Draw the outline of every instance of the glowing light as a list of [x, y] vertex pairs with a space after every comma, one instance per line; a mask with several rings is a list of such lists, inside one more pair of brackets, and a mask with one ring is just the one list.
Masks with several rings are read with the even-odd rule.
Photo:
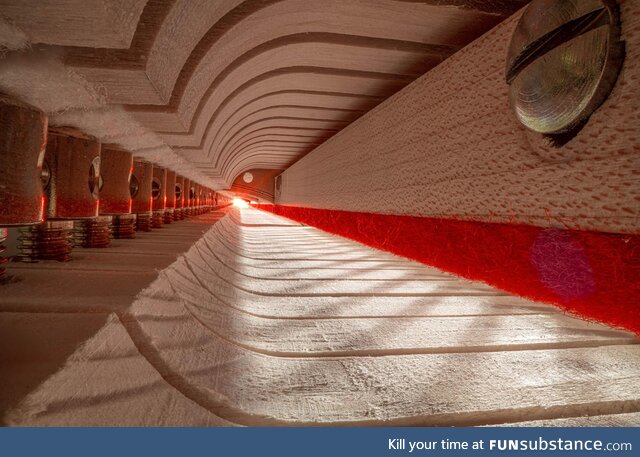
[[233, 206], [237, 207], [238, 208], [247, 208], [249, 207], [249, 203], [246, 201], [240, 198], [234, 198], [233, 201]]
[[45, 208], [46, 200], [44, 196], [41, 197], [40, 216], [40, 221], [43, 222], [44, 222], [45, 218]]

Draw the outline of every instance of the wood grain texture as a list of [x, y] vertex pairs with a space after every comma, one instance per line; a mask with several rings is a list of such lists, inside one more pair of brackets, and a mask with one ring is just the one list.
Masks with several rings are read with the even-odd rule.
[[340, 132], [283, 173], [283, 192], [279, 204], [378, 213], [427, 216], [476, 220], [516, 222], [616, 232], [638, 233], [640, 226], [640, 154], [637, 127], [640, 121], [640, 99], [636, 96], [640, 82], [640, 4], [625, 1], [622, 6], [623, 37], [627, 46], [627, 55], [621, 75], [610, 97], [575, 138], [562, 147], [554, 147], [544, 138], [526, 130], [517, 122], [508, 105], [508, 88], [504, 79], [504, 58], [517, 17], [511, 18]]
[[32, 43], [46, 43], [56, 45], [101, 48], [129, 48], [145, 4], [147, 0], [88, 0], [80, 2], [73, 0], [22, 0], [18, 2], [7, 0], [1, 0], [0, 7], [3, 15], [26, 33]]
[[46, 146], [48, 121], [47, 116], [41, 111], [30, 105], [0, 94], [0, 167], [2, 171], [0, 175], [0, 206], [2, 210], [0, 217], [1, 226], [40, 224], [44, 216], [43, 193], [40, 179], [42, 168], [42, 156]]
[[[0, 400], [4, 421], [10, 425], [461, 425], [544, 423], [638, 425], [640, 348], [634, 335], [569, 317], [551, 307], [494, 291], [482, 284], [467, 282], [430, 268], [267, 213], [249, 209], [196, 217], [191, 221], [172, 224], [153, 234], [141, 233], [138, 240], [121, 240], [110, 250], [87, 250], [85, 257], [59, 267], [45, 264], [16, 266], [24, 280], [6, 286], [0, 302], [0, 344], [20, 349], [0, 358], [0, 366], [11, 367]], [[56, 300], [50, 296], [51, 284], [65, 284]], [[365, 293], [386, 283], [390, 295]], [[437, 294], [424, 290], [430, 283], [443, 288]], [[54, 339], [61, 343], [57, 346], [42, 343]]]
[[[319, 3], [309, 0], [138, 0], [129, 3], [123, 0], [78, 0], [13, 2], [5, 0], [0, 2], [16, 34], [24, 35], [22, 47], [32, 46], [24, 55], [29, 68], [15, 68], [12, 81], [0, 82], [0, 87], [56, 115], [53, 120], [79, 128], [109, 143], [123, 136], [120, 145], [140, 156], [182, 173], [216, 188], [228, 188], [237, 174], [249, 168], [285, 168], [308, 152], [310, 148], [292, 149], [271, 142], [268, 149], [233, 148], [221, 141], [221, 135], [253, 114], [253, 121], [267, 120], [275, 115], [266, 108], [280, 108], [280, 116], [292, 116], [284, 107], [329, 108], [367, 110], [423, 74], [520, 8], [526, 1], [427, 0], [415, 1], [391, 0], [330, 0]], [[57, 61], [60, 79], [50, 78], [45, 59]], [[88, 89], [95, 97], [89, 107], [80, 94]], [[59, 99], [65, 109], [48, 108], [50, 98]], [[244, 105], [261, 98], [263, 111]], [[0, 37], [0, 45], [13, 50], [17, 44]], [[59, 86], [69, 86], [70, 97], [62, 96]], [[288, 90], [288, 97], [265, 98]], [[106, 124], [119, 132], [105, 135]], [[322, 142], [327, 136], [322, 132], [315, 137]], [[346, 119], [349, 123], [357, 118], [356, 114]], [[16, 57], [5, 62], [14, 66]]]
[[[3, 374], [3, 387], [0, 393], [0, 421], [3, 425], [25, 423], [65, 426], [148, 426], [157, 425], [226, 426], [233, 425], [190, 401], [170, 386], [138, 350], [119, 318], [135, 299], [136, 294], [156, 279], [159, 270], [165, 268], [190, 246], [217, 217], [208, 215], [164, 227], [161, 234], [138, 233], [136, 240], [114, 240], [111, 249], [84, 249], [74, 257], [74, 261], [66, 264], [42, 262], [36, 265], [14, 264], [10, 273], [22, 279], [6, 285], [0, 297], [0, 370]], [[33, 416], [33, 408], [45, 403], [49, 406], [45, 414]]]

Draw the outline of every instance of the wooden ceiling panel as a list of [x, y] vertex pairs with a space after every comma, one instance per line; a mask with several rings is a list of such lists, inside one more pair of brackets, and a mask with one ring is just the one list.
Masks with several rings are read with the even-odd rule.
[[105, 48], [128, 49], [138, 26], [140, 17], [147, 0], [30, 0], [0, 0], [0, 14], [7, 18], [24, 32], [33, 44], [43, 43], [44, 44], [90, 48]]
[[362, 111], [346, 110], [331, 108], [301, 107], [286, 105], [284, 106], [280, 105], [267, 108], [260, 110], [249, 115], [227, 129], [219, 130], [219, 138], [214, 144], [214, 148], [209, 152], [223, 151], [231, 145], [235, 139], [241, 136], [245, 132], [251, 129], [267, 120], [278, 119], [286, 119], [315, 120], [342, 123], [350, 123], [362, 114]]
[[209, 177], [230, 187], [239, 172], [254, 168], [271, 169], [287, 166], [527, 3], [523, 0], [323, 0], [29, 0], [0, 0], [3, 14], [29, 37], [35, 52], [57, 54], [68, 68], [84, 77], [113, 105], [125, 107], [126, 113], [148, 130], [150, 143], [146, 149], [158, 148], [158, 140]]
[[[216, 129], [217, 123], [224, 120], [239, 106], [267, 95], [286, 92], [301, 93], [323, 93], [343, 95], [352, 95], [368, 99], [375, 99], [379, 102], [396, 92], [410, 82], [411, 78], [400, 78], [377, 74], [364, 74], [360, 72], [350, 72], [308, 67], [290, 67], [266, 73], [245, 83], [239, 87], [223, 101], [219, 105], [207, 129]], [[177, 118], [174, 113], [160, 112], [156, 110], [138, 110], [130, 113], [141, 123], [158, 132], [173, 132], [179, 129]], [[200, 146], [194, 143], [194, 147]]]
[[342, 112], [363, 113], [368, 111], [381, 100], [377, 97], [365, 97], [353, 95], [305, 91], [307, 92], [299, 92], [283, 91], [266, 95], [250, 101], [229, 114], [218, 114], [212, 122], [210, 128], [213, 132], [212, 141], [204, 145], [207, 151], [215, 150], [224, 132], [255, 115], [264, 114], [275, 108], [282, 109], [292, 108], [296, 109], [301, 108], [314, 109], [318, 111], [328, 110]]
[[[441, 55], [430, 55], [415, 49], [383, 49], [352, 44], [342, 44], [319, 42], [311, 37], [311, 41], [268, 48], [262, 52], [247, 59], [242, 59], [227, 69], [211, 82], [205, 90], [198, 91], [198, 95], [186, 92], [182, 110], [177, 113], [183, 126], [182, 131], [197, 139], [197, 144], [201, 143], [205, 128], [218, 104], [241, 85], [266, 73], [299, 65], [313, 69], [329, 69], [338, 74], [342, 71], [368, 73], [375, 78], [377, 74], [388, 75], [397, 75], [414, 79], [439, 63], [444, 59]], [[344, 37], [345, 42], [349, 43], [349, 37]]]

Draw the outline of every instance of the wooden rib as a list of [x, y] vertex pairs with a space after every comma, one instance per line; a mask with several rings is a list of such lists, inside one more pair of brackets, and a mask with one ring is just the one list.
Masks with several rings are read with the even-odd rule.
[[[289, 127], [296, 128], [300, 127], [307, 128], [312, 128], [316, 130], [320, 129], [325, 132], [330, 131], [338, 132], [342, 126], [348, 123], [348, 121], [316, 120], [310, 120], [299, 118], [283, 116], [260, 120], [253, 125], [247, 127], [238, 133], [238, 137], [233, 142], [229, 144], [230, 151], [235, 151], [239, 145], [253, 138], [256, 132], [265, 133], [265, 128], [274, 128]], [[213, 162], [216, 167], [219, 163], [220, 159], [224, 157], [225, 150], [221, 148], [220, 152], [212, 151], [214, 155], [210, 156], [214, 160]], [[259, 129], [254, 127], [260, 126]], [[245, 130], [253, 128], [247, 131]]]
[[299, 112], [310, 112], [310, 118], [317, 118], [321, 113], [323, 117], [332, 113], [344, 116], [359, 115], [366, 111], [363, 109], [344, 108], [332, 106], [320, 106], [310, 105], [303, 103], [281, 104], [271, 104], [265, 107], [251, 111], [226, 128], [224, 125], [218, 130], [222, 134], [221, 141], [231, 132], [235, 131], [239, 127], [246, 125], [245, 122], [256, 118], [261, 120], [263, 115], [269, 114], [271, 111]]
[[[290, 34], [301, 29], [295, 26], [295, 17], [288, 20], [286, 4], [275, 5], [281, 2], [265, 2], [262, 6], [251, 7], [250, 2], [245, 2], [218, 19], [201, 38], [199, 43], [190, 51], [190, 56], [185, 59], [177, 59], [182, 66], [178, 69], [162, 67], [163, 74], [170, 72], [169, 82], [156, 82], [155, 86], [164, 92], [174, 93], [178, 99], [185, 90], [179, 86], [190, 80], [201, 61], [216, 55], [217, 51], [212, 50], [223, 36], [227, 40], [218, 48], [234, 48], [227, 36], [233, 31], [240, 35], [254, 32], [242, 28], [242, 21], [248, 19], [256, 23], [272, 22], [273, 26], [266, 36], [260, 35], [260, 40], [266, 41], [278, 34]], [[378, 2], [365, 5], [342, 2], [335, 4], [323, 2], [323, 8], [313, 8], [313, 3], [304, 10], [314, 16], [314, 20], [306, 19], [301, 21], [309, 32], [339, 32], [352, 28], [345, 25], [347, 18], [352, 17], [352, 24], [363, 27], [354, 34], [421, 42], [434, 42], [433, 37], [423, 34], [408, 32], [415, 27], [415, 22], [408, 27], [397, 27], [379, 28], [376, 33], [373, 26], [367, 27], [368, 20], [357, 22], [359, 10], [364, 7], [379, 8], [383, 16], [390, 16], [390, 7], [393, 8], [395, 2]], [[489, 14], [489, 19], [484, 15], [474, 23], [474, 31], [473, 36], [477, 36], [497, 22], [500, 18], [486, 7], [476, 11]], [[151, 80], [157, 80], [154, 76], [154, 67], [161, 67], [155, 63], [152, 52], [147, 68]], [[412, 16], [418, 16], [428, 20], [429, 12], [421, 8], [412, 7]], [[390, 22], [402, 23], [401, 12], [395, 11], [395, 15], [388, 18]], [[189, 13], [193, 15], [200, 14], [196, 8], [191, 7]], [[334, 10], [334, 16], [325, 16], [326, 12]], [[444, 2], [437, 2], [436, 6], [449, 6]], [[335, 28], [330, 26], [336, 19], [337, 15], [338, 21]], [[513, 11], [504, 13], [504, 17], [516, 11], [512, 6]], [[350, 14], [349, 8], [357, 8]], [[429, 2], [420, 2], [428, 6]], [[206, 11], [199, 15], [210, 13]], [[466, 42], [472, 38], [467, 37]]]
[[[281, 2], [279, 1], [259, 0], [257, 1], [246, 1], [232, 10], [216, 22], [202, 38], [192, 51], [176, 78], [169, 103], [170, 107], [177, 108], [179, 101], [182, 97], [190, 80], [203, 59], [207, 58], [212, 49], [220, 39], [228, 33], [236, 26], [246, 19], [263, 9]], [[467, 41], [478, 35], [499, 21], [499, 17], [491, 18], [491, 13], [486, 19], [488, 23], [475, 33]], [[319, 24], [327, 24], [329, 21], [318, 18], [316, 22]], [[435, 2], [435, 6], [447, 6], [447, 2]], [[280, 26], [274, 28], [275, 33], [279, 33]], [[419, 2], [426, 5], [432, 4], [434, 2]], [[484, 13], [490, 12], [483, 10], [475, 10]], [[332, 9], [327, 6], [327, 10]], [[311, 30], [315, 32], [319, 30]]]
[[[120, 75], [125, 80], [130, 80], [138, 90], [136, 94], [146, 94], [148, 103], [162, 103], [171, 101], [162, 82], [157, 80], [149, 71], [153, 71], [154, 64], [149, 69], [149, 62], [155, 58], [154, 42], [160, 34], [166, 35], [164, 28], [170, 13], [179, 8], [191, 8], [189, 4], [184, 5], [173, 0], [153, 0], [148, 2], [142, 14], [129, 49], [123, 50], [90, 49], [70, 46], [51, 46], [43, 45], [45, 49], [64, 55], [66, 63], [79, 69], [102, 68], [113, 82], [119, 78], [115, 71], [119, 69], [139, 74]], [[265, 8], [273, 6], [277, 3], [287, 4], [282, 1], [257, 0], [244, 2], [221, 16], [214, 16], [210, 18], [215, 21], [194, 48], [189, 51], [189, 56], [186, 60], [180, 56], [174, 59], [182, 68], [170, 84], [172, 94], [182, 82], [189, 81], [193, 75], [193, 70], [206, 58], [210, 56], [207, 51], [233, 28]], [[515, 8], [510, 9], [499, 2], [494, 7], [502, 9], [498, 15], [487, 6], [478, 7], [472, 4], [463, 10], [481, 12], [482, 21], [477, 21], [479, 30], [474, 32], [475, 36], [487, 29], [497, 21], [499, 16], [510, 14]], [[419, 4], [437, 6], [460, 5], [462, 2], [423, 1]], [[88, 78], [101, 85], [106, 81], [100, 81], [100, 72], [90, 72]], [[400, 33], [386, 38], [407, 39], [408, 35]], [[149, 78], [149, 87], [139, 90], [144, 82], [145, 73]], [[331, 22], [319, 19], [313, 23], [326, 24]], [[179, 32], [190, 33], [189, 29], [185, 27]], [[338, 31], [346, 28], [333, 29], [329, 28], [325, 31]], [[275, 34], [280, 33], [281, 27], [275, 27]], [[152, 95], [151, 91], [155, 88], [157, 93]], [[321, 24], [320, 29], [312, 31], [323, 31]], [[188, 43], [194, 43], [192, 38]], [[173, 60], [173, 55], [168, 60]], [[165, 66], [164, 73], [168, 70]]]
[[[309, 67], [298, 70], [288, 69], [282, 71], [270, 72], [263, 77], [257, 78], [243, 85], [241, 89], [235, 91], [234, 96], [226, 100], [220, 110], [216, 111], [214, 122], [210, 128], [217, 128], [218, 123], [226, 120], [227, 114], [239, 105], [247, 103], [254, 99], [273, 93], [286, 92], [324, 92], [334, 94], [358, 95], [364, 97], [368, 100], [377, 97], [379, 101], [403, 87], [407, 82], [376, 79], [360, 76], [349, 76], [324, 72], [320, 73]], [[177, 116], [171, 113], [144, 111], [132, 111], [131, 114], [140, 122], [158, 132], [179, 130], [180, 126]]]
[[285, 153], [293, 151], [297, 151], [297, 153], [290, 154], [291, 157], [298, 157], [307, 153], [317, 147], [317, 144], [313, 143], [309, 143], [308, 145], [301, 145], [295, 148], [290, 146], [268, 147], [266, 145], [260, 146], [249, 146], [240, 148], [227, 157], [223, 160], [216, 164], [211, 164], [212, 167], [219, 171], [226, 181], [229, 182], [235, 177], [226, 172], [230, 169], [234, 169], [235, 165], [235, 161], [243, 159], [250, 153], [257, 150], [266, 151], [273, 153]]
[[387, 83], [392, 87], [398, 87], [398, 89], [404, 86], [415, 79], [415, 76], [389, 74], [376, 72], [335, 68], [317, 67], [287, 67], [281, 68], [261, 74], [240, 85], [227, 95], [216, 107], [213, 115], [209, 118], [208, 123], [203, 129], [201, 137], [195, 138], [193, 133], [183, 132], [175, 132], [171, 134], [164, 134], [163, 137], [171, 144], [175, 146], [184, 146], [183, 143], [188, 142], [188, 144], [202, 148], [210, 132], [210, 122], [213, 118], [218, 110], [235, 95], [242, 91], [246, 83], [250, 84], [261, 80], [263, 77], [268, 78], [276, 74], [289, 73], [298, 73], [301, 71], [316, 74], [328, 74], [336, 76], [344, 75], [348, 77], [363, 77]]
[[285, 105], [271, 104], [266, 107], [255, 110], [245, 115], [230, 125], [231, 118], [228, 118], [224, 125], [217, 129], [212, 142], [212, 146], [207, 148], [209, 150], [216, 150], [231, 135], [258, 119], [270, 117], [271, 114], [301, 115], [308, 112], [307, 118], [311, 118], [324, 117], [333, 114], [335, 119], [352, 121], [366, 112], [362, 109], [340, 108], [335, 108], [297, 104], [289, 104]]
[[[275, 91], [246, 102], [226, 116], [221, 112], [214, 120], [211, 128], [215, 133], [210, 143], [214, 146], [222, 131], [232, 122], [238, 119], [244, 119], [248, 113], [252, 114], [272, 106], [298, 106], [302, 103], [300, 98], [304, 98], [304, 104], [308, 103], [317, 108], [336, 108], [364, 112], [370, 110], [381, 101], [381, 97], [351, 94], [342, 94], [314, 91]], [[209, 149], [213, 146], [206, 145], [205, 149]]]
[[175, 3], [175, 0], [148, 0], [143, 10], [129, 49], [90, 48], [69, 46], [39, 45], [34, 45], [34, 49], [38, 49], [64, 56], [63, 60], [66, 65], [77, 67], [92, 67], [133, 70], [145, 68], [145, 64], [154, 40], [164, 20]]
[[[129, 49], [93, 49], [63, 46], [41, 46], [47, 50], [62, 53], [66, 64], [93, 76], [87, 79], [98, 81], [100, 77], [113, 86], [112, 93], [124, 94], [128, 91], [151, 103], [169, 102], [167, 106], [129, 105], [131, 111], [152, 123], [147, 125], [159, 133], [168, 144], [179, 147], [186, 156], [243, 156], [243, 150], [236, 151], [235, 136], [240, 127], [258, 118], [258, 114], [249, 112], [246, 97], [267, 86], [259, 73], [260, 63], [273, 53], [273, 60], [283, 67], [283, 77], [296, 61], [294, 49], [303, 56], [312, 54], [296, 47], [327, 47], [327, 54], [308, 67], [313, 74], [335, 73], [329, 66], [351, 67], [374, 82], [366, 92], [387, 96], [456, 50], [507, 14], [522, 6], [524, 1], [435, 0], [413, 1], [417, 6], [404, 9], [402, 1], [382, 0], [366, 4], [337, 2], [334, 14], [314, 4], [304, 10], [289, 6], [289, 0], [247, 0], [236, 6], [233, 2], [226, 3], [200, 23], [196, 32], [186, 28], [170, 30], [179, 9], [189, 6], [184, 0], [150, 0], [145, 6]], [[157, 36], [165, 38], [171, 34], [188, 36], [188, 45], [177, 54], [173, 48], [165, 55], [159, 50], [153, 52]], [[156, 84], [163, 81], [154, 74], [157, 62], [164, 59], [171, 63], [173, 74], [165, 86]], [[246, 68], [251, 72], [253, 86], [235, 87], [231, 77]], [[377, 10], [390, 13], [378, 22], [356, 21], [360, 13], [371, 19]], [[413, 16], [404, 29], [393, 26], [398, 18]], [[390, 59], [398, 59], [392, 66], [387, 59], [375, 60], [379, 52], [390, 52]], [[219, 64], [214, 52], [221, 49], [229, 49], [222, 59]], [[448, 28], [426, 27], [426, 23], [439, 24], [448, 19]], [[251, 32], [251, 23], [273, 24]], [[367, 50], [376, 50], [367, 65]], [[415, 15], [427, 18], [426, 22], [415, 21]], [[354, 27], [344, 27], [344, 21], [353, 21]], [[346, 89], [351, 76], [344, 73]], [[425, 56], [433, 56], [433, 63], [426, 62]], [[191, 85], [204, 80], [202, 87]], [[312, 91], [312, 85], [299, 90]], [[331, 46], [335, 46], [335, 56], [331, 54]], [[185, 10], [186, 17], [195, 12]], [[206, 31], [199, 40], [194, 37]], [[404, 75], [392, 81], [393, 75]], [[348, 59], [351, 51], [356, 58]], [[277, 92], [275, 85], [269, 92]], [[225, 163], [225, 169], [234, 165]], [[401, 53], [408, 53], [405, 60]], [[181, 65], [181, 72], [174, 72]]]
[[[330, 130], [314, 129], [302, 129], [298, 127], [267, 127], [256, 131], [245, 139], [243, 143], [260, 139], [273, 140], [308, 141], [311, 143], [316, 142], [320, 144], [337, 132], [337, 129]], [[183, 156], [188, 157], [194, 163], [204, 165], [208, 167], [212, 167], [211, 156], [206, 156], [203, 151], [199, 150], [182, 151]], [[306, 136], [304, 133], [308, 133]]]
[[[240, 56], [220, 72], [210, 86], [213, 86], [236, 68], [258, 55], [273, 49], [293, 44], [306, 43], [319, 43], [348, 45], [379, 49], [390, 49], [417, 52], [429, 55], [437, 56], [443, 59], [447, 57], [457, 50], [458, 46], [436, 45], [371, 37], [324, 32], [314, 32], [312, 33], [299, 33], [276, 38], [261, 44]], [[193, 75], [181, 75], [178, 81], [185, 81], [184, 85], [178, 83], [172, 94], [171, 101], [164, 109], [177, 111], [181, 99], [188, 83]], [[211, 90], [209, 87], [200, 99], [206, 99]], [[188, 63], [183, 68], [188, 68]], [[135, 110], [135, 105], [130, 107]], [[195, 71], [194, 67], [191, 72]]]
[[[237, 147], [245, 144], [245, 143], [259, 139], [267, 139], [284, 142], [303, 142], [301, 141], [312, 142], [317, 141], [319, 144], [330, 138], [333, 131], [326, 133], [314, 135], [304, 135], [300, 133], [294, 133], [299, 129], [295, 127], [289, 128], [295, 132], [293, 133], [282, 133], [282, 129], [287, 127], [280, 127], [282, 128], [274, 127], [276, 128], [259, 129], [259, 135], [252, 135], [249, 137], [244, 139]], [[272, 133], [263, 133], [267, 131]]]
[[[255, 59], [266, 61], [261, 64], [255, 64], [260, 68], [266, 65], [271, 66], [273, 70], [290, 64], [283, 64], [288, 50], [293, 53], [289, 59], [292, 64], [300, 61], [301, 56], [308, 56], [308, 64], [324, 67], [334, 66], [330, 62], [340, 63], [340, 51], [359, 52], [365, 53], [367, 49], [391, 52], [392, 55], [416, 54], [413, 58], [407, 61], [408, 68], [394, 67], [394, 73], [416, 77], [442, 60], [450, 54], [438, 52], [430, 54], [424, 52], [424, 45], [400, 42], [393, 40], [383, 40], [345, 35], [319, 33], [321, 34], [299, 34], [274, 40], [263, 44], [241, 56], [217, 74], [211, 76], [212, 82], [203, 94], [196, 109], [192, 114], [176, 111], [189, 135], [193, 134], [201, 123], [200, 117], [208, 101], [218, 88], [224, 85], [229, 76], [239, 69]], [[322, 47], [333, 45], [337, 46], [335, 52], [328, 52], [326, 56], [317, 63], [325, 62], [319, 65], [314, 65], [315, 60], [312, 53], [299, 51], [295, 53], [296, 46], [315, 45]], [[363, 70], [363, 68], [348, 68], [351, 62], [347, 60], [336, 68]], [[167, 111], [167, 107], [148, 106], [146, 110], [151, 111], [157, 110]], [[378, 71], [377, 67], [373, 66], [365, 70]], [[371, 60], [372, 64], [378, 54], [374, 53]], [[277, 57], [269, 58], [270, 53]], [[391, 68], [386, 68], [388, 74]]]
[[242, 152], [259, 145], [262, 146], [270, 146], [277, 150], [281, 148], [301, 147], [299, 146], [311, 147], [316, 146], [322, 143], [322, 140], [315, 138], [304, 140], [293, 141], [289, 140], [279, 140], [268, 136], [267, 139], [258, 140], [254, 139], [247, 142], [242, 145], [235, 148], [232, 153], [236, 151]]
[[267, 121], [276, 120], [296, 120], [323, 121], [331, 123], [335, 123], [335, 125], [346, 124], [351, 122], [361, 115], [361, 113], [345, 112], [347, 113], [338, 113], [334, 117], [328, 112], [318, 112], [316, 116], [312, 111], [292, 110], [287, 110], [281, 113], [276, 109], [277, 112], [267, 114], [284, 114], [282, 115], [255, 116], [255, 120], [249, 118], [248, 122], [237, 126], [237, 128], [230, 129], [222, 139], [219, 147], [211, 150], [218, 151], [222, 155], [226, 149], [233, 148], [237, 143], [237, 139], [242, 137], [244, 132]]

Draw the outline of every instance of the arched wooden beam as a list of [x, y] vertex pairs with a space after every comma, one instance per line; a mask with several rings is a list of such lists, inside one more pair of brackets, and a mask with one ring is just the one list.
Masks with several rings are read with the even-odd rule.
[[324, 34], [302, 34], [286, 37], [263, 44], [239, 57], [226, 67], [207, 75], [212, 83], [204, 90], [186, 92], [176, 112], [186, 133], [201, 137], [216, 107], [231, 92], [246, 81], [272, 70], [296, 65], [399, 75], [417, 77], [444, 60], [449, 55], [442, 52], [431, 52], [423, 45], [348, 35]]
[[223, 151], [233, 143], [235, 137], [241, 135], [243, 131], [251, 128], [264, 120], [273, 119], [301, 119], [331, 121], [349, 123], [361, 116], [363, 111], [321, 109], [306, 107], [285, 106], [279, 107], [275, 107], [265, 108], [239, 121], [234, 125], [220, 132], [220, 137], [218, 141], [211, 146], [210, 151]]
[[263, 129], [270, 127], [284, 127], [305, 128], [320, 129], [325, 132], [330, 131], [337, 132], [350, 122], [346, 121], [341, 121], [322, 119], [309, 119], [281, 116], [268, 119], [263, 119], [244, 129], [236, 134], [234, 138], [219, 150], [213, 151], [211, 157], [216, 165], [227, 155], [226, 151], [232, 150], [236, 146], [240, 144], [251, 137], [254, 133], [259, 131], [264, 133]]
[[245, 15], [231, 27], [224, 19], [214, 26], [201, 41], [181, 70], [169, 104], [172, 108], [177, 107], [181, 98], [190, 90], [189, 85], [207, 75], [216, 74], [216, 65], [228, 66], [234, 57], [228, 54], [231, 49], [237, 57], [255, 47], [283, 36], [298, 33], [342, 33], [346, 30], [355, 35], [429, 44], [447, 44], [459, 48], [499, 22], [504, 16], [469, 9], [449, 8], [441, 1], [434, 5], [427, 4], [435, 2], [420, 2], [409, 8], [396, 1], [382, 0], [373, 0], [365, 3], [341, 0], [327, 0], [320, 2], [309, 0], [290, 0], [269, 5], [246, 14], [242, 10], [251, 10], [256, 2], [246, 2], [238, 8], [238, 16]]
[[271, 96], [262, 98], [254, 102], [245, 105], [240, 109], [234, 112], [216, 127], [212, 127], [215, 133], [212, 139], [212, 145], [205, 145], [205, 150], [215, 148], [224, 131], [225, 133], [231, 126], [243, 121], [248, 117], [260, 112], [264, 112], [274, 107], [282, 107], [293, 106], [300, 107], [300, 98], [304, 97], [304, 103], [311, 103], [307, 107], [312, 106], [319, 110], [336, 108], [336, 109], [362, 113], [367, 111], [377, 104], [377, 99], [363, 99], [359, 97], [349, 96], [336, 96], [320, 93], [304, 94], [284, 92]]
[[[322, 3], [306, 0], [275, 1], [271, 0], [253, 0], [240, 3], [228, 0], [216, 2], [215, 7], [182, 0], [176, 3], [148, 53], [145, 75], [172, 109], [176, 108], [192, 81], [200, 81], [202, 77], [216, 71], [212, 65], [228, 65], [233, 58], [261, 44], [286, 35], [317, 32], [342, 33], [346, 30], [355, 35], [430, 44], [450, 44], [457, 48], [476, 37], [501, 20], [504, 16], [470, 9], [447, 8], [443, 2], [421, 2], [409, 8], [394, 0], [374, 0], [365, 3], [341, 0], [326, 0]], [[440, 39], [445, 25], [458, 30], [447, 33], [448, 42]], [[203, 34], [204, 22], [209, 22], [210, 28]], [[197, 36], [201, 37], [197, 45], [193, 46]], [[195, 27], [185, 26], [195, 22]]]
[[[296, 126], [291, 127], [285, 126], [271, 126], [261, 128], [247, 134], [239, 144], [238, 148], [247, 143], [257, 139], [276, 139], [312, 141], [317, 141], [322, 142], [329, 138], [338, 132], [338, 129], [332, 129], [312, 128]], [[192, 163], [197, 163], [211, 167], [216, 158], [212, 153], [211, 157], [204, 155], [203, 151], [194, 149], [185, 150], [179, 149], [178, 152]]]
[[268, 151], [276, 153], [289, 154], [293, 156], [297, 156], [299, 152], [306, 153], [314, 149], [318, 145], [313, 143], [292, 145], [271, 144], [267, 142], [261, 142], [261, 143], [240, 149], [234, 154], [229, 157], [227, 157], [225, 161], [221, 163], [221, 166], [215, 167], [218, 170], [224, 175], [226, 170], [232, 166], [237, 161], [246, 156], [246, 155], [255, 151]]
[[[201, 114], [194, 126], [195, 132], [192, 134], [186, 132], [180, 133], [163, 134], [162, 136], [168, 144], [175, 146], [195, 146], [203, 148], [206, 143], [208, 136], [212, 134], [210, 127], [211, 121], [224, 102], [228, 100], [238, 92], [242, 90], [242, 83], [238, 84], [237, 80], [228, 80], [225, 84], [207, 103], [207, 112]], [[328, 73], [340, 77], [342, 74], [348, 77], [355, 76], [370, 78], [382, 85], [388, 84], [393, 87], [402, 87], [416, 78], [413, 76], [407, 76], [366, 71], [320, 67], [302, 67], [307, 71], [314, 73]], [[286, 67], [275, 71], [283, 70], [286, 74], [291, 68], [296, 74], [301, 67]], [[259, 75], [254, 79], [259, 79], [264, 75]], [[346, 88], [346, 81], [342, 85]], [[242, 80], [242, 75], [237, 75]], [[275, 62], [270, 65], [277, 65]], [[295, 61], [295, 56], [291, 56]]]
[[[332, 71], [310, 67], [289, 67], [266, 73], [245, 83], [222, 102], [213, 117], [213, 122], [208, 126], [208, 130], [214, 129], [238, 108], [256, 99], [273, 94], [286, 92], [297, 93], [323, 93], [348, 96], [349, 95], [380, 101], [396, 92], [407, 84], [411, 79], [394, 77], [387, 75], [373, 75], [361, 72]], [[158, 132], [171, 132], [180, 128], [176, 123], [176, 118], [173, 114], [155, 111], [143, 110], [130, 112], [139, 122]], [[201, 147], [196, 143], [192, 147]]]
[[[305, 155], [315, 148], [317, 146], [309, 145], [307, 146], [302, 145], [295, 147], [284, 147], [256, 146], [240, 150], [233, 156], [228, 158], [217, 167], [214, 168], [220, 172], [226, 182], [230, 177], [230, 170], [234, 170], [238, 163], [243, 163], [246, 157], [254, 157], [256, 153], [260, 152], [266, 155], [271, 155], [279, 157], [289, 157], [293, 161], [301, 155]], [[266, 156], [260, 159], [263, 163], [266, 159]]]
[[135, 45], [144, 29], [158, 28], [159, 22], [153, 23], [147, 28], [146, 24], [140, 27], [142, 20], [149, 17], [150, 13], [155, 10], [162, 17], [173, 1], [128, 0], [124, 2], [118, 0], [80, 1], [74, 3], [67, 1], [21, 0], [0, 0], [0, 13], [22, 31], [37, 48], [43, 48], [45, 43], [60, 49], [80, 49], [95, 48], [104, 49], [107, 53], [123, 56], [122, 51]]
[[320, 145], [323, 140], [317, 138], [281, 139], [270, 137], [262, 137], [264, 138], [253, 139], [249, 141], [229, 152], [229, 156], [232, 156], [235, 152], [244, 150], [257, 145], [265, 145], [273, 148], [277, 151], [281, 146], [282, 148], [303, 146], [308, 147], [314, 147]]
[[[284, 169], [292, 163], [294, 156], [283, 154], [277, 154], [266, 151], [258, 151], [258, 152], [247, 157], [235, 164], [235, 168], [230, 171], [232, 173], [238, 174], [253, 168], [274, 169]], [[223, 188], [229, 188], [231, 184], [231, 180], [223, 177], [219, 171], [215, 169], [207, 169], [204, 166], [202, 173], [208, 176], [212, 179], [220, 180], [225, 183]]]
[[[526, 0], [484, 2], [477, 0], [418, 0], [409, 9], [399, 0], [372, 0], [364, 3], [341, 0], [325, 1], [321, 3], [297, 0], [219, 0], [215, 2], [186, 0], [148, 0], [128, 49], [108, 49], [104, 46], [113, 30], [101, 35], [91, 22], [90, 40], [103, 43], [95, 48], [87, 47], [89, 42], [82, 43], [82, 47], [45, 45], [45, 49], [64, 56], [67, 64], [73, 66], [90, 81], [105, 88], [112, 103], [147, 103], [166, 104], [172, 92], [180, 91], [178, 85], [191, 79], [191, 75], [209, 55], [208, 51], [217, 43], [226, 47], [243, 35], [256, 33], [255, 23], [266, 23], [281, 20], [271, 31], [266, 26], [258, 30], [262, 42], [274, 38], [274, 33], [286, 33], [311, 27], [313, 31], [334, 31], [353, 30], [357, 34], [411, 41], [429, 42], [430, 36], [442, 34], [442, 24], [466, 25], [464, 32], [468, 35], [474, 30], [477, 36], [524, 5]], [[25, 29], [41, 25], [27, 15], [27, 21], [20, 26]], [[52, 44], [56, 42], [53, 35], [43, 36], [42, 42]], [[64, 39], [77, 39], [64, 28]], [[335, 29], [327, 29], [326, 23], [334, 25]], [[9, 0], [1, 0], [9, 5], [16, 3]], [[26, 10], [25, 2], [21, 2], [21, 9]], [[48, 16], [56, 16], [49, 9]], [[119, 21], [117, 28], [127, 21]], [[333, 17], [326, 12], [334, 12]]]

